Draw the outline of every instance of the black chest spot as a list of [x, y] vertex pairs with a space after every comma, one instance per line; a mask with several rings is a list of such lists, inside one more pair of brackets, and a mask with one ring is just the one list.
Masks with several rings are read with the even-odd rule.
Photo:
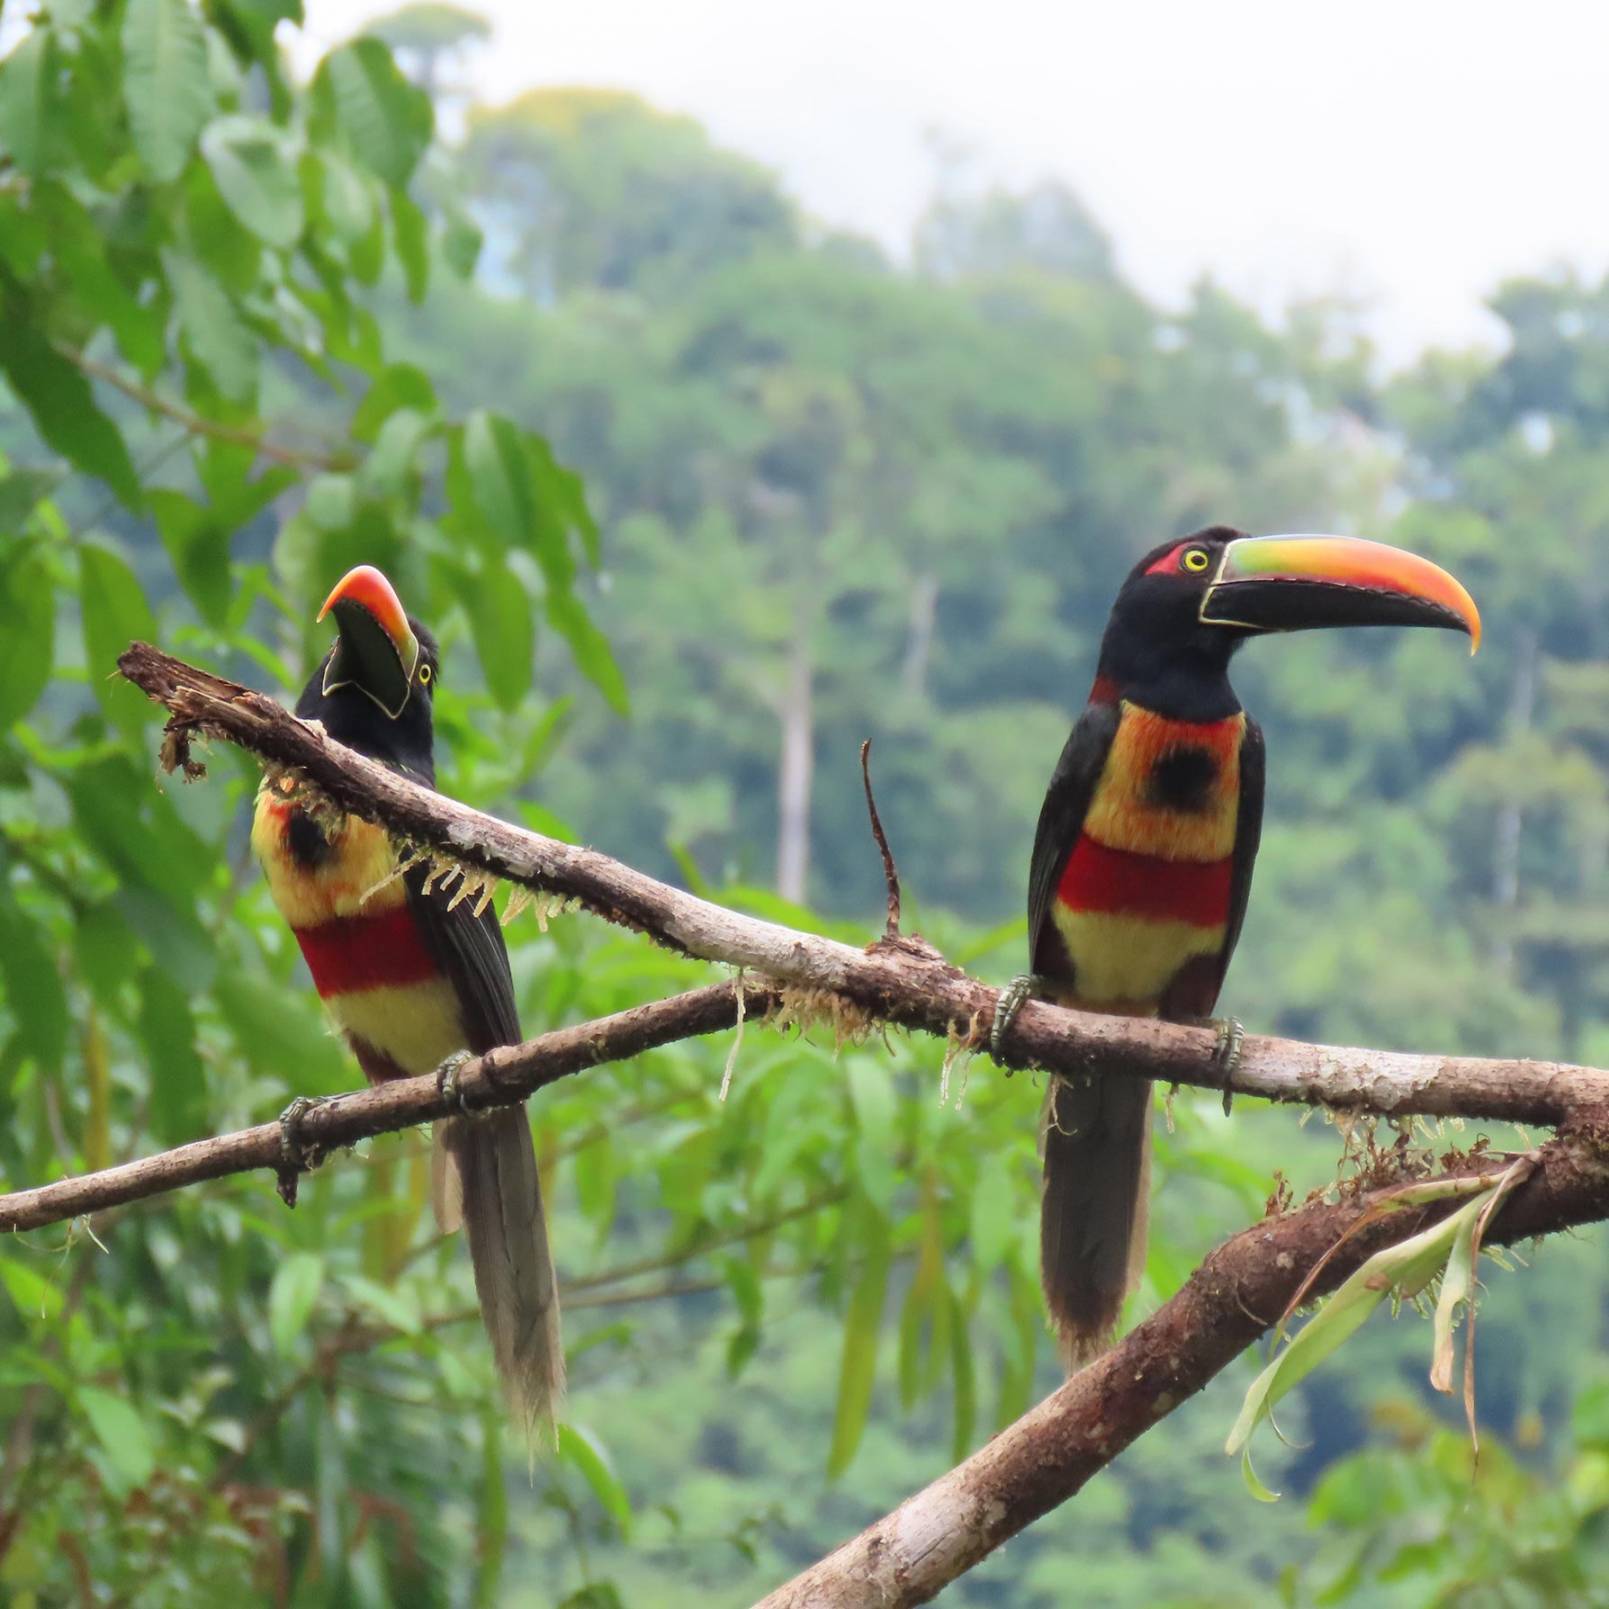
[[1168, 750], [1153, 763], [1146, 782], [1146, 801], [1154, 806], [1187, 813], [1204, 813], [1209, 809], [1218, 775], [1218, 760], [1212, 752], [1201, 747], [1183, 746]]
[[317, 869], [329, 861], [335, 850], [315, 820], [299, 808], [289, 814], [285, 828], [285, 841], [293, 859], [305, 870]]

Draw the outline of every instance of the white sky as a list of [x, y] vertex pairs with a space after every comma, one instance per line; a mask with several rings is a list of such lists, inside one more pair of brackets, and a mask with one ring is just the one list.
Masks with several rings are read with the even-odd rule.
[[[1609, 261], [1609, 7], [1600, 0], [1329, 0], [859, 0], [463, 0], [495, 21], [496, 39], [475, 61], [481, 98], [501, 101], [529, 86], [578, 83], [634, 89], [663, 107], [693, 113], [723, 141], [771, 165], [815, 216], [874, 234], [898, 249], [931, 189], [935, 168], [924, 134], [934, 128], [975, 148], [982, 172], [1017, 181], [1053, 174], [1079, 190], [1115, 238], [1123, 267], [1149, 293], [1170, 301], [1204, 268], [1272, 312], [1293, 295], [1338, 291], [1367, 300], [1370, 327], [1395, 362], [1426, 346], [1490, 338], [1495, 327], [1479, 303], [1502, 276], [1568, 262], [1598, 274]], [[307, 0], [310, 41], [323, 48], [400, 0]]]

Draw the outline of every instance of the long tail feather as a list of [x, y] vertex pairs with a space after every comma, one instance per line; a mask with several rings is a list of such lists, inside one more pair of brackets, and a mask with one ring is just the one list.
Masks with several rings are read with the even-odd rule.
[[556, 1280], [529, 1121], [522, 1105], [497, 1109], [473, 1118], [454, 1118], [435, 1125], [436, 1145], [448, 1153], [458, 1184], [461, 1208], [483, 1320], [511, 1409], [527, 1434], [553, 1426], [564, 1391], [564, 1361]]
[[1148, 1217], [1151, 1083], [1129, 1077], [1094, 1077], [1076, 1083], [1053, 1078], [1047, 1098], [1044, 1121], [1041, 1263], [1043, 1289], [1070, 1370], [1100, 1353], [1109, 1344], [1124, 1300], [1143, 1272]]

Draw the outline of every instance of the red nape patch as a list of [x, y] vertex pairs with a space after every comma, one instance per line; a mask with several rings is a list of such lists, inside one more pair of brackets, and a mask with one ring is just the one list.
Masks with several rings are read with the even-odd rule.
[[1093, 683], [1088, 700], [1090, 705], [1108, 705], [1117, 703], [1122, 692], [1115, 678], [1105, 675], [1097, 675]]
[[1178, 861], [1109, 847], [1081, 834], [1062, 872], [1057, 891], [1059, 901], [1073, 910], [1177, 921], [1203, 927], [1216, 927], [1228, 921], [1233, 868], [1232, 856], [1212, 862]]
[[339, 918], [314, 926], [294, 930], [320, 996], [325, 998], [385, 986], [400, 986], [424, 981], [439, 975], [439, 968], [426, 946], [409, 906], [405, 903], [373, 915]]

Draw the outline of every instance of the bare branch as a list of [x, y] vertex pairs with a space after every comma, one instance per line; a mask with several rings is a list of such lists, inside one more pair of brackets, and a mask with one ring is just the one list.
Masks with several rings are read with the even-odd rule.
[[[823, 1560], [764, 1599], [757, 1609], [828, 1609], [875, 1604], [881, 1609], [923, 1603], [1033, 1521], [1069, 1498], [1148, 1429], [1201, 1389], [1274, 1323], [1304, 1273], [1371, 1210], [1372, 1196], [1337, 1203], [1317, 1203], [1247, 1229], [1207, 1257], [1180, 1292], [1121, 1341], [966, 1460]], [[1609, 1168], [1604, 1153], [1605, 1130], [1584, 1130], [1553, 1139], [1539, 1151], [1537, 1172], [1508, 1199], [1493, 1226], [1495, 1238], [1509, 1243], [1609, 1216]], [[1424, 1228], [1446, 1208], [1389, 1214], [1349, 1240], [1325, 1267], [1316, 1292], [1331, 1290], [1371, 1254]]]
[[[660, 882], [591, 849], [564, 844], [471, 810], [341, 746], [259, 694], [187, 665], [147, 644], [134, 644], [118, 661], [123, 674], [172, 712], [164, 759], [192, 776], [201, 769], [189, 754], [192, 737], [212, 734], [301, 773], [341, 807], [442, 855], [536, 890], [571, 898], [608, 920], [646, 933], [676, 951], [748, 969], [787, 987], [783, 1002], [799, 1012], [834, 1011], [839, 1029], [888, 1022], [977, 1046], [985, 1041], [998, 995], [912, 939], [880, 940], [867, 951], [733, 912]], [[1609, 1073], [1566, 1064], [1395, 1053], [1248, 1036], [1229, 1087], [1245, 1095], [1396, 1115], [1462, 1116], [1552, 1127], [1573, 1113], [1609, 1107]], [[1213, 1030], [1078, 1012], [1030, 1000], [1005, 1038], [1000, 1057], [1009, 1067], [1042, 1067], [1076, 1078], [1094, 1067], [1165, 1082], [1223, 1089]]]
[[[737, 986], [730, 982], [697, 989], [583, 1024], [556, 1030], [516, 1046], [498, 1048], [464, 1064], [456, 1080], [465, 1106], [472, 1109], [522, 1102], [535, 1090], [590, 1067], [629, 1058], [672, 1041], [731, 1027], [737, 1018]], [[285, 1133], [276, 1122], [194, 1142], [142, 1160], [0, 1196], [0, 1233], [36, 1229], [225, 1175], [266, 1168], [278, 1172], [286, 1168]], [[332, 1097], [311, 1108], [297, 1125], [299, 1143], [311, 1155], [350, 1145], [368, 1136], [399, 1130], [458, 1112], [457, 1101], [442, 1098], [435, 1075], [424, 1075]], [[746, 987], [750, 1011], [760, 1012], [777, 1004], [775, 992]]]

